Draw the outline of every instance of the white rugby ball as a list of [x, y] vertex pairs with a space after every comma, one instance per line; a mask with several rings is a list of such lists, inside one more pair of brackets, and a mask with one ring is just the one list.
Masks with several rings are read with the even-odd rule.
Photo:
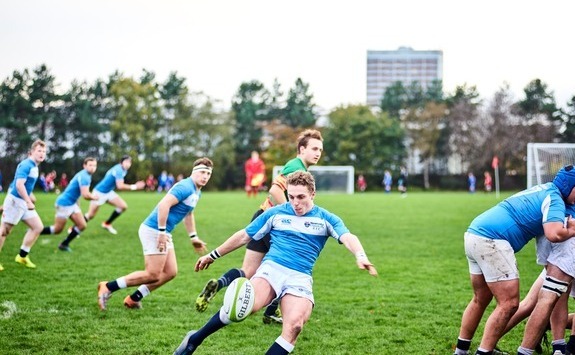
[[255, 295], [254, 288], [251, 282], [246, 277], [242, 277], [234, 280], [228, 287], [225, 294], [223, 305], [221, 310], [225, 313], [232, 322], [240, 322], [247, 318], [250, 315], [254, 305]]

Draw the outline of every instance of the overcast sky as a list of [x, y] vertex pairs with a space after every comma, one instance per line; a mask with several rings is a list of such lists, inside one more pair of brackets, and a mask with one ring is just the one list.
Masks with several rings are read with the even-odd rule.
[[573, 44], [575, 1], [495, 0], [472, 1], [386, 0], [323, 1], [317, 0], [156, 0], [0, 0], [0, 79], [7, 78], [15, 70], [31, 69], [45, 63], [64, 90], [73, 79], [92, 81], [98, 78], [105, 78], [116, 70], [137, 78], [143, 68], [156, 73], [158, 81], [164, 81], [172, 70], [185, 77], [191, 91], [201, 91], [227, 106], [242, 81], [259, 80], [271, 89], [274, 78], [278, 78], [285, 93], [299, 77], [309, 84], [317, 105], [327, 110], [343, 104], [366, 103], [366, 56], [368, 50], [394, 50], [403, 45], [418, 50], [443, 50], [444, 88], [449, 93], [461, 84], [476, 85], [482, 97], [489, 99], [498, 88], [508, 82], [517, 100], [521, 97], [522, 90], [532, 79], [540, 78], [554, 91], [557, 102], [562, 108], [575, 93], [575, 48]]

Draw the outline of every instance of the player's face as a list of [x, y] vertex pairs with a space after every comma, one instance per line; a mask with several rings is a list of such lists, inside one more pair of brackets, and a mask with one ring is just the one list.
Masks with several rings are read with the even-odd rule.
[[30, 155], [32, 159], [33, 160], [37, 163], [40, 163], [45, 160], [46, 154], [46, 148], [39, 145], [38, 145], [31, 151]]
[[89, 161], [85, 164], [84, 165], [84, 169], [91, 175], [96, 171], [97, 167], [97, 162], [95, 161]]
[[306, 166], [316, 165], [321, 157], [323, 149], [323, 142], [317, 139], [312, 139], [308, 140], [308, 145], [305, 147], [300, 147], [299, 157], [303, 160]]
[[127, 159], [123, 160], [121, 164], [124, 170], [129, 170], [132, 164], [132, 160], [130, 159]]
[[201, 169], [203, 170], [198, 170], [193, 172], [191, 176], [193, 180], [196, 185], [197, 186], [201, 188], [207, 184], [211, 177], [212, 172], [207, 170]]
[[315, 192], [311, 193], [308, 188], [309, 187], [298, 185], [288, 185], [287, 189], [289, 201], [296, 215], [301, 216], [306, 214], [313, 208], [314, 204], [313, 199], [315, 195]]

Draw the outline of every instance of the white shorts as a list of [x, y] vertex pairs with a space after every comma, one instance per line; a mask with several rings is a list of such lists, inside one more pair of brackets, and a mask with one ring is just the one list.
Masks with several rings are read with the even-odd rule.
[[508, 241], [502, 240], [491, 239], [466, 232], [464, 238], [465, 251], [468, 261], [470, 274], [483, 275], [486, 282], [492, 282], [519, 279], [519, 273], [514, 252]]
[[28, 210], [26, 203], [23, 199], [16, 197], [9, 193], [8, 193], [4, 201], [3, 207], [2, 222], [14, 225], [18, 224], [22, 220], [26, 220], [35, 217], [40, 218], [36, 210]]
[[172, 239], [172, 235], [169, 233], [167, 233], [168, 239], [166, 249], [164, 252], [160, 252], [157, 247], [159, 231], [155, 229], [149, 227], [141, 223], [138, 233], [143, 249], [143, 255], [163, 255], [167, 254], [169, 249], [174, 249], [174, 245]]
[[548, 262], [558, 267], [562, 271], [566, 274], [572, 277], [575, 277], [575, 238], [571, 238], [563, 242], [557, 243], [551, 243], [551, 252], [548, 258]]
[[263, 278], [269, 283], [276, 293], [276, 298], [281, 297], [286, 294], [290, 294], [308, 299], [315, 305], [312, 288], [313, 280], [311, 276], [298, 271], [287, 268], [269, 260], [265, 260], [260, 266], [252, 278]]
[[100, 206], [104, 204], [108, 201], [118, 197], [118, 194], [113, 190], [107, 193], [104, 193], [97, 190], [94, 190], [95, 194], [99, 195], [97, 200], [93, 200], [90, 202], [97, 205]]
[[66, 219], [70, 217], [72, 214], [76, 213], [80, 213], [82, 212], [80, 208], [77, 204], [76, 204], [69, 206], [65, 206], [55, 205], [56, 209], [56, 218]]
[[552, 243], [544, 236], [538, 236], [540, 237], [536, 237], [536, 260], [537, 264], [544, 266], [547, 265], [547, 260], [551, 252], [552, 248]]

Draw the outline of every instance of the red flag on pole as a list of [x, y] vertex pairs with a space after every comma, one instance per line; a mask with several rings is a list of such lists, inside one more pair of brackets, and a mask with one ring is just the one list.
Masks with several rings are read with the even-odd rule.
[[491, 164], [493, 169], [497, 169], [499, 161], [497, 156], [494, 156], [492, 160], [492, 164]]

